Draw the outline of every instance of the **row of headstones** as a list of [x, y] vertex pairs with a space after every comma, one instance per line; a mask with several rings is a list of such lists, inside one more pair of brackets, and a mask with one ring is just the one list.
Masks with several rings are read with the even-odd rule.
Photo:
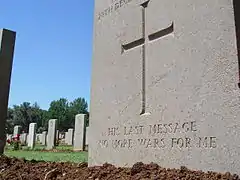
[[[29, 126], [29, 134], [25, 133], [21, 133], [20, 138], [21, 144], [27, 144], [28, 147], [33, 148], [34, 148], [37, 141], [39, 141], [41, 145], [47, 146], [47, 149], [52, 149], [55, 147], [60, 135], [58, 130], [57, 129], [57, 119], [50, 119], [48, 123], [48, 131], [49, 132], [45, 131], [40, 134], [36, 134], [36, 128], [37, 124], [32, 122]], [[75, 130], [73, 129], [68, 129], [68, 132], [65, 133], [65, 144], [69, 145], [73, 145], [75, 151], [80, 151], [85, 150], [88, 145], [88, 140], [87, 136], [88, 132], [88, 127], [86, 127], [86, 115], [84, 114], [77, 114], [75, 118]], [[15, 126], [14, 129], [13, 135], [7, 135], [7, 139], [11, 139], [19, 134], [21, 130], [21, 126]]]

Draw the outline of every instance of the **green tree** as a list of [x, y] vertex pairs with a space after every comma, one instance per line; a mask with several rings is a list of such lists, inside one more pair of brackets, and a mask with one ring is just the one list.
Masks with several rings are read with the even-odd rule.
[[58, 119], [58, 128], [60, 131], [68, 129], [69, 125], [70, 127], [69, 120], [69, 107], [68, 100], [65, 98], [60, 98], [60, 99], [56, 101], [52, 101], [50, 104], [49, 111], [48, 109], [48, 114], [51, 119]]
[[38, 104], [36, 103], [35, 102], [32, 106], [30, 102], [23, 102], [23, 103], [18, 106], [19, 105], [14, 105], [13, 108], [13, 124], [15, 125], [19, 125], [22, 127], [22, 131], [27, 132], [28, 132], [29, 124], [31, 123], [35, 123], [39, 124], [40, 121], [41, 123], [41, 110]]
[[71, 102], [69, 107], [72, 128], [74, 125], [75, 119], [75, 115], [80, 114], [86, 114], [87, 116], [87, 125], [88, 127], [89, 119], [88, 104], [86, 100], [83, 98], [78, 98], [76, 99], [72, 102]]

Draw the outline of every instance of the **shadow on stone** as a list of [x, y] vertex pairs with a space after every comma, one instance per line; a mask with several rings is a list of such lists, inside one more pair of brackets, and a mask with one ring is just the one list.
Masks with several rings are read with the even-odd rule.
[[239, 81], [238, 85], [240, 89], [240, 1], [238, 0], [233, 0], [234, 10], [235, 19], [236, 33], [238, 53], [238, 57], [239, 73]]

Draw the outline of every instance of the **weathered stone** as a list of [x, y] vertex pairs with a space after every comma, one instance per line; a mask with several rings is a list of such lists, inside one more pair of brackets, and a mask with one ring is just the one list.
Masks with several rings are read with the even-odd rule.
[[0, 154], [2, 154], [4, 150], [4, 148], [6, 141], [5, 126], [7, 114], [8, 102], [9, 97], [9, 93], [11, 78], [12, 66], [14, 53], [15, 41], [16, 34], [15, 32], [4, 29], [0, 29]]
[[35, 146], [36, 132], [36, 128], [37, 124], [35, 123], [30, 123], [29, 128], [28, 144], [28, 148], [29, 146], [32, 150]]
[[56, 133], [57, 123], [57, 119], [53, 119], [49, 120], [48, 128], [47, 143], [47, 149], [53, 149], [56, 145]]
[[85, 139], [86, 123], [86, 117], [88, 117], [84, 114], [78, 114], [77, 116], [76, 114], [75, 121], [74, 138], [74, 151], [81, 151], [85, 150]]
[[102, 164], [106, 162], [119, 166], [130, 166], [137, 162], [149, 163], [153, 161], [165, 167], [175, 168], [185, 166], [194, 169], [236, 173], [240, 175], [240, 155], [239, 151], [240, 125], [240, 105], [239, 101], [240, 91], [238, 86], [239, 80], [239, 62], [236, 35], [240, 36], [239, 24], [240, 14], [239, 0], [176, 0], [172, 1], [166, 0], [117, 0], [110, 2], [110, 0], [95, 0], [94, 53], [93, 58], [90, 114], [89, 161], [90, 166]]

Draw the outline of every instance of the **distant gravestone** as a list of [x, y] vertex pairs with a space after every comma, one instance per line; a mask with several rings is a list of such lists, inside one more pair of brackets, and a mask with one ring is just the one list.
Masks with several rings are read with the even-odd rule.
[[59, 130], [56, 130], [56, 141], [60, 140], [59, 139]]
[[68, 136], [68, 132], [65, 132], [65, 144], [68, 144], [68, 140], [69, 140]]
[[36, 128], [37, 124], [35, 123], [30, 123], [29, 128], [28, 144], [28, 148], [29, 146], [32, 150], [35, 146], [36, 132]]
[[85, 146], [86, 148], [84, 149], [88, 150], [89, 139], [88, 141], [89, 137], [89, 127], [86, 127], [86, 133], [85, 140], [86, 138], [85, 142]]
[[68, 129], [67, 138], [68, 138], [67, 143], [67, 145], [71, 145], [72, 147], [73, 143], [74, 131], [74, 129]]
[[56, 145], [56, 130], [57, 126], [56, 122], [57, 124], [57, 119], [53, 119], [49, 120], [48, 128], [47, 143], [47, 149], [53, 149]]
[[92, 73], [92, 82], [90, 124], [91, 129], [89, 139], [89, 166], [100, 165], [106, 162], [119, 166], [131, 166], [137, 162], [149, 163], [154, 161], [164, 167], [177, 168], [184, 166], [194, 169], [236, 173], [240, 175], [240, 150], [239, 146], [240, 132], [240, 106], [239, 102], [240, 92], [238, 85], [239, 81], [239, 63], [237, 43], [239, 43], [240, 30], [240, 5], [239, 0], [176, 0], [172, 1], [166, 0], [95, 0], [95, 20], [94, 49]]
[[4, 147], [6, 142], [5, 125], [6, 121], [8, 104], [9, 94], [10, 85], [13, 59], [14, 55], [15, 41], [16, 33], [12, 31], [4, 29], [0, 29], [0, 154], [2, 154], [4, 150]]
[[15, 127], [14, 125], [14, 129], [13, 136], [16, 137], [18, 133], [19, 135], [21, 131], [21, 126], [17, 125]]
[[47, 132], [45, 131], [43, 131], [41, 137], [41, 144], [45, 146], [46, 146], [46, 144]]
[[86, 123], [86, 117], [88, 117], [84, 114], [78, 114], [77, 116], [76, 114], [75, 121], [74, 138], [74, 151], [81, 151], [85, 150], [85, 139]]
[[27, 143], [27, 133], [24, 133], [20, 135], [20, 140], [22, 145], [26, 145]]

